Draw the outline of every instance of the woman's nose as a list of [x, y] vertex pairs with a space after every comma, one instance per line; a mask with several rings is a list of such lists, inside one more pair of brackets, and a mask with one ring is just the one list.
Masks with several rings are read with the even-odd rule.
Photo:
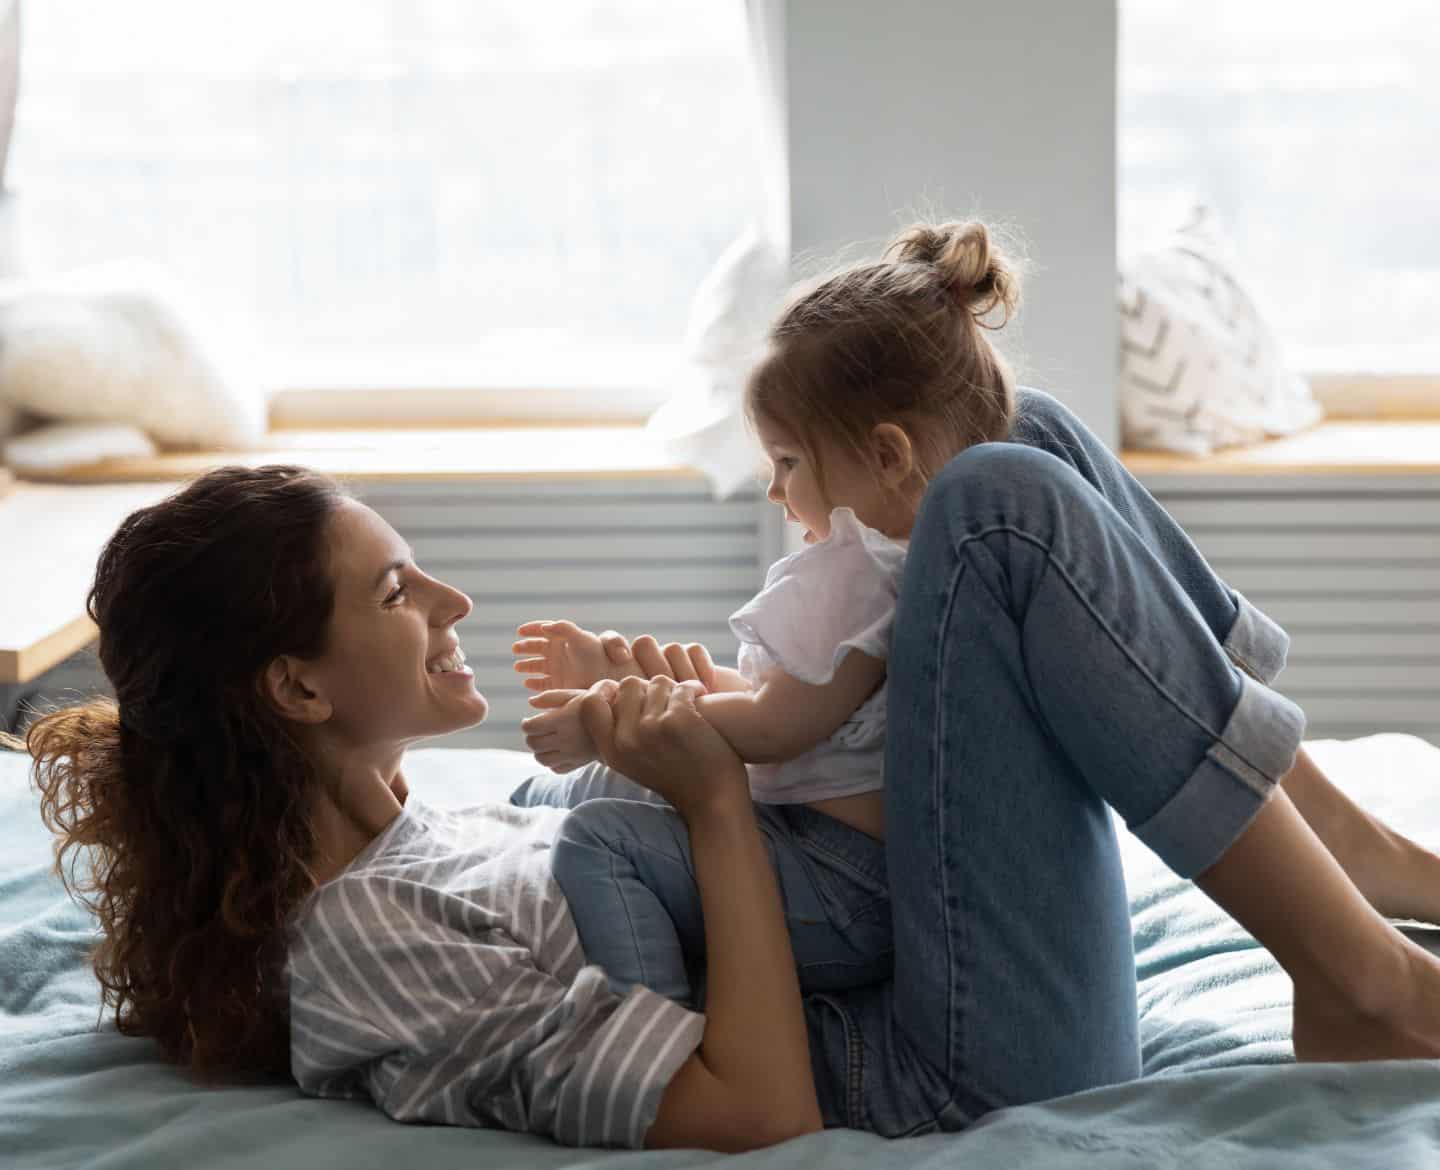
[[446, 626], [463, 620], [473, 610], [473, 603], [467, 594], [443, 582], [436, 581], [438, 588], [436, 600], [432, 611], [433, 625]]
[[767, 490], [767, 498], [770, 502], [778, 504], [783, 503], [785, 496], [784, 489], [779, 477], [776, 475], [772, 475]]

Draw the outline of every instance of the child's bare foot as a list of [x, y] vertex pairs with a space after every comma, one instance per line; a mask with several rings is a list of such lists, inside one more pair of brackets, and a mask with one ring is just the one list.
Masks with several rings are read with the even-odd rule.
[[1417, 945], [1403, 939], [1391, 975], [1370, 979], [1363, 1004], [1346, 1000], [1318, 981], [1296, 980], [1293, 1013], [1293, 1044], [1297, 1061], [1350, 1061], [1392, 1059], [1426, 1059], [1440, 1057], [1440, 961]]
[[633, 659], [620, 665], [611, 661], [599, 635], [580, 628], [570, 621], [528, 621], [517, 628], [518, 640], [511, 646], [516, 658], [513, 669], [528, 676], [524, 684], [527, 689], [539, 692], [554, 690], [583, 690], [606, 678], [617, 680], [633, 675], [644, 675]]

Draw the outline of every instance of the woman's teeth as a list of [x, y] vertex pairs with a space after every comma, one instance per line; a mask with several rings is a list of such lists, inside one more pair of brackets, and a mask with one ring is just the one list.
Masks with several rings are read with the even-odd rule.
[[460, 669], [466, 661], [463, 649], [458, 647], [448, 655], [432, 660], [427, 666], [428, 673], [436, 674]]

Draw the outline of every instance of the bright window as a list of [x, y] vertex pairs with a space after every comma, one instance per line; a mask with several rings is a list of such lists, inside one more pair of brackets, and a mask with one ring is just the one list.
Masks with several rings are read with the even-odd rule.
[[1234, 240], [1239, 261], [1297, 364], [1314, 371], [1440, 372], [1440, 26], [1433, 0], [1307, 0], [1303, 4], [1281, 0], [1128, 0], [1122, 4], [1118, 197], [1122, 246], [1134, 246], [1177, 224], [1193, 200], [1215, 205]]
[[210, 317], [251, 338], [281, 384], [355, 386], [636, 384], [638, 395], [676, 345], [693, 288], [744, 222], [759, 194], [745, 92], [743, 6], [734, 0], [259, 0], [229, 6], [182, 0], [44, 0], [24, 6], [21, 95], [8, 182], [17, 195], [19, 244], [25, 268], [40, 272], [135, 255], [157, 261], [180, 276]]

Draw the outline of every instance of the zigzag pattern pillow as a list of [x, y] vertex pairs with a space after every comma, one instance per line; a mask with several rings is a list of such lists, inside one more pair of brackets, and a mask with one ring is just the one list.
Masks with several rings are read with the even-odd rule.
[[1119, 277], [1120, 339], [1119, 370], [1122, 438], [1126, 447], [1206, 455], [1219, 448], [1291, 433], [1313, 424], [1323, 415], [1305, 380], [1287, 367], [1274, 334], [1232, 270], [1212, 216], [1202, 209], [1165, 247], [1138, 255], [1121, 266]]

